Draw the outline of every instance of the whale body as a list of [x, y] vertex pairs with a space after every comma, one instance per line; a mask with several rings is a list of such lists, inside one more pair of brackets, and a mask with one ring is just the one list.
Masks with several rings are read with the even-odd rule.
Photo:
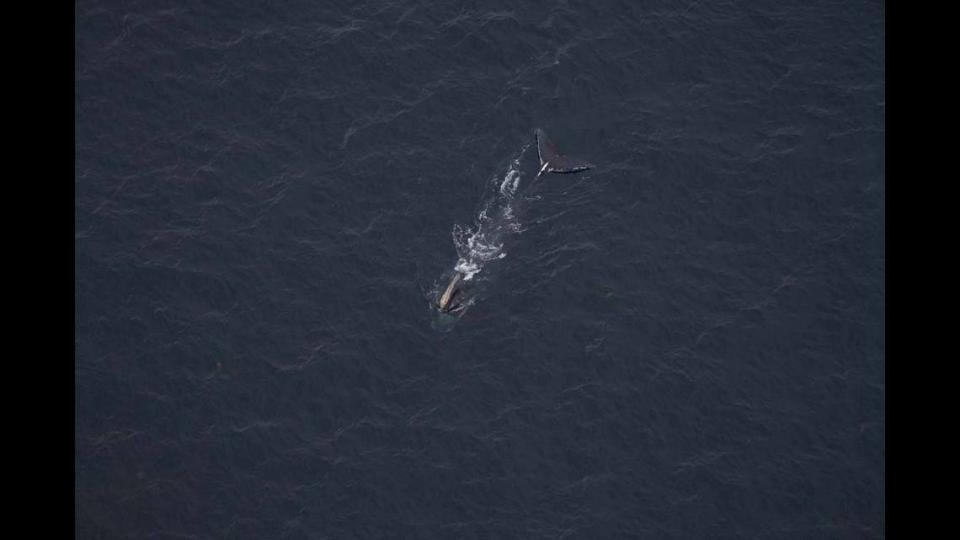
[[[538, 179], [544, 172], [563, 174], [577, 173], [594, 168], [594, 165], [584, 160], [562, 154], [557, 147], [548, 137], [543, 129], [537, 128], [535, 131], [541, 168], [534, 180]], [[437, 307], [441, 312], [448, 313], [462, 312], [469, 302], [465, 301], [466, 293], [464, 286], [465, 276], [461, 271], [456, 271], [443, 293], [437, 301]]]

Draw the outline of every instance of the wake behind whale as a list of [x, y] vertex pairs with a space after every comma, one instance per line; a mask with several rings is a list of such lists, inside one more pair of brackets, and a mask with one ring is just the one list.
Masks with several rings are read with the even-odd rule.
[[[518, 191], [522, 180], [521, 161], [530, 144], [524, 146], [513, 160], [502, 178], [494, 178], [491, 183], [492, 192], [486, 198], [472, 226], [466, 227], [455, 224], [452, 233], [458, 259], [451, 272], [444, 274], [450, 278], [447, 285], [432, 303], [439, 312], [460, 318], [477, 299], [477, 294], [470, 294], [470, 290], [476, 287], [476, 276], [490, 263], [504, 258], [508, 255], [503, 246], [509, 237], [522, 232], [522, 226], [517, 215], [516, 208], [518, 201], [524, 198]], [[545, 172], [554, 173], [575, 173], [587, 170], [593, 167], [590, 163], [561, 154], [542, 129], [536, 129], [536, 135], [540, 167], [531, 184]]]

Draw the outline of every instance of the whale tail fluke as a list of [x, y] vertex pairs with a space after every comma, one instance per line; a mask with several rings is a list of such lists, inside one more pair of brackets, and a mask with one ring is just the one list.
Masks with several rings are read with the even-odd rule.
[[561, 154], [556, 146], [547, 136], [543, 129], [538, 128], [536, 131], [538, 150], [541, 166], [541, 173], [546, 172], [565, 174], [581, 172], [593, 168], [594, 165], [584, 160], [568, 156]]

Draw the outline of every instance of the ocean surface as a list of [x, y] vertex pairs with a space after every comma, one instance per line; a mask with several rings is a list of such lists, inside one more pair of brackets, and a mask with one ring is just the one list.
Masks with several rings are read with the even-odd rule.
[[[76, 532], [77, 538], [552, 538], [881, 538], [885, 536], [884, 139], [884, 2], [706, 0], [606, 2], [267, 1], [80, 1], [75, 4], [75, 356]], [[597, 165], [577, 175], [538, 174], [535, 128], [543, 128], [564, 152]], [[457, 268], [470, 274], [469, 307], [458, 317], [439, 313], [434, 303]]]

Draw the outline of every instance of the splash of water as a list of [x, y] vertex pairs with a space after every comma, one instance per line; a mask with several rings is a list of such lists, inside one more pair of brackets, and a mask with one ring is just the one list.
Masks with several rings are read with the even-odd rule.
[[514, 212], [514, 201], [522, 176], [520, 170], [520, 160], [530, 145], [526, 145], [511, 163], [502, 179], [493, 178], [493, 186], [499, 185], [497, 191], [483, 205], [472, 227], [466, 227], [456, 224], [452, 232], [458, 258], [455, 270], [465, 275], [463, 280], [470, 280], [485, 267], [488, 262], [501, 259], [507, 255], [503, 248], [505, 238], [510, 235], [520, 233], [523, 229]]

